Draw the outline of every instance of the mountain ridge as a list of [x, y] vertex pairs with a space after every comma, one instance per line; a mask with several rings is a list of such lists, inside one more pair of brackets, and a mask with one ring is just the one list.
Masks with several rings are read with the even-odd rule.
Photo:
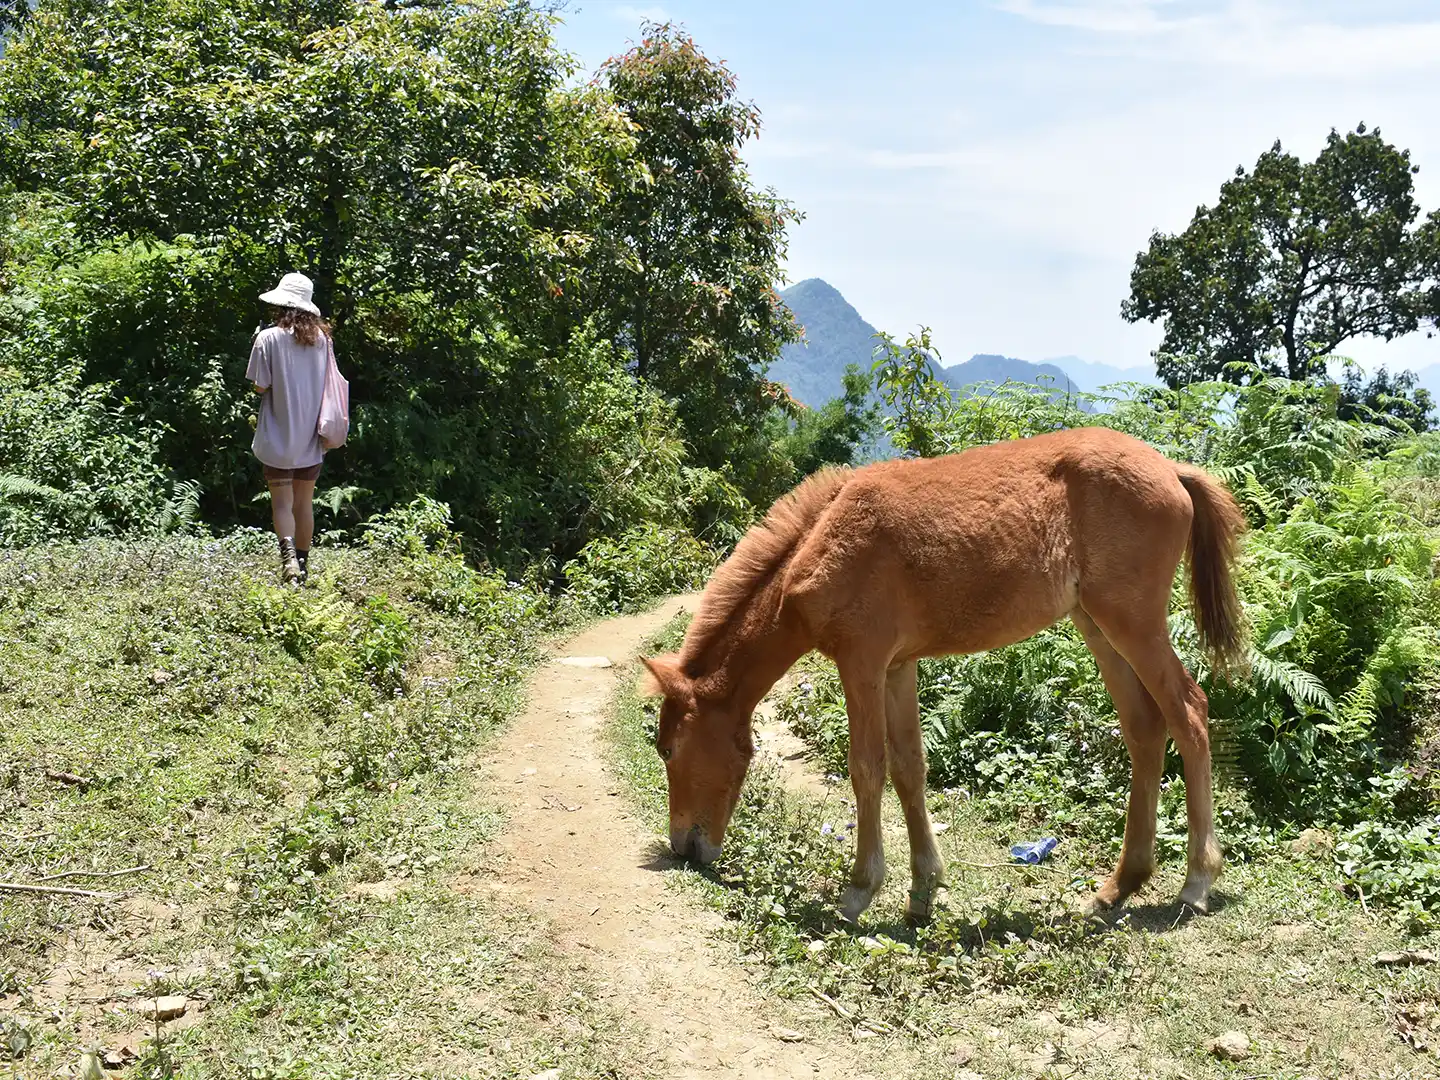
[[[805, 332], [805, 341], [785, 346], [768, 377], [785, 385], [794, 399], [812, 408], [841, 395], [844, 371], [851, 363], [868, 372], [872, 362], [876, 331], [833, 285], [817, 277], [797, 282], [778, 295]], [[959, 393], [978, 383], [1002, 383], [1008, 380], [1046, 385], [1056, 395], [1093, 390], [1107, 383], [1130, 381], [1156, 382], [1153, 372], [1143, 368], [1122, 369], [1064, 357], [1083, 372], [1079, 379], [1055, 360], [1036, 363], [995, 353], [978, 353], [964, 361], [944, 367], [931, 363], [936, 377]]]

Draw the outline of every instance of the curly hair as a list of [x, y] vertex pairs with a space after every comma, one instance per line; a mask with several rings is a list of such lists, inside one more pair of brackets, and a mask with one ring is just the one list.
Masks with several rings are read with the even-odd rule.
[[329, 323], [321, 317], [292, 307], [272, 307], [272, 322], [277, 326], [291, 331], [299, 344], [308, 347], [316, 344], [321, 333], [329, 338], [331, 331]]

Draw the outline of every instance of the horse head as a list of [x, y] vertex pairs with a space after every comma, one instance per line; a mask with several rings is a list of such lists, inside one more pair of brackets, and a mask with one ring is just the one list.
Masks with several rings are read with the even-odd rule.
[[696, 680], [684, 671], [675, 655], [641, 659], [650, 674], [643, 691], [649, 696], [663, 696], [655, 748], [666, 765], [671, 848], [678, 857], [693, 857], [702, 864], [711, 864], [720, 854], [725, 832], [736, 805], [753, 751], [750, 728], [731, 700], [710, 699], [698, 693]]

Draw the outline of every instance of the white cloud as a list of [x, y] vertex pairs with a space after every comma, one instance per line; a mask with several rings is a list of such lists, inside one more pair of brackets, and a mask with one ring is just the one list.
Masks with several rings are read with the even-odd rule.
[[1440, 22], [1434, 18], [1374, 21], [1364, 25], [1339, 22], [1317, 13], [1317, 5], [1284, 4], [1262, 0], [1232, 0], [1224, 6], [1211, 6], [1202, 14], [1193, 14], [1194, 4], [1182, 6], [1175, 0], [997, 0], [997, 8], [1036, 24], [1079, 31], [1090, 36], [1084, 47], [1098, 52], [1160, 61], [1220, 65], [1272, 77], [1311, 75], [1341, 80], [1420, 70], [1436, 70], [1440, 48]]
[[1196, 16], [1168, 20], [1162, 17], [1163, 9], [1174, 6], [1173, 0], [998, 0], [996, 6], [1002, 10], [1043, 25], [1127, 36], [1147, 36], [1173, 33], [1185, 28], [1197, 29], [1210, 20]]

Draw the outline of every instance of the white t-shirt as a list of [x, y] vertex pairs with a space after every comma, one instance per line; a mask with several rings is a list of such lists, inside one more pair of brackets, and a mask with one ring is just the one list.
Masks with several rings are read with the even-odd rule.
[[291, 331], [280, 327], [268, 327], [256, 337], [245, 376], [257, 386], [269, 390], [262, 396], [252, 451], [263, 464], [279, 469], [304, 469], [320, 463], [325, 455], [317, 433], [328, 358], [327, 341], [323, 333], [317, 335], [316, 345], [302, 346]]

